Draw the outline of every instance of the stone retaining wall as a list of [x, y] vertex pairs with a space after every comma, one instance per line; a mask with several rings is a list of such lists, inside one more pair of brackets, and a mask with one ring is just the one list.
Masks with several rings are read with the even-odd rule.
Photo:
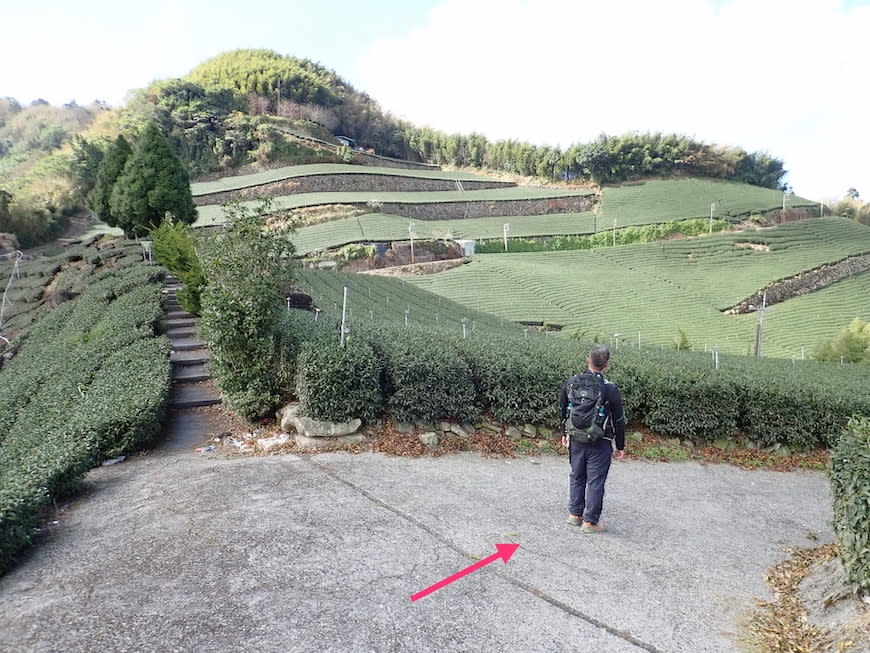
[[739, 314], [751, 312], [750, 305], [754, 307], [761, 306], [764, 299], [764, 293], [767, 293], [766, 302], [768, 306], [784, 301], [788, 299], [823, 289], [842, 279], [852, 276], [870, 269], [870, 254], [848, 257], [837, 263], [820, 267], [769, 285], [757, 293], [724, 312], [728, 314]]
[[[369, 174], [349, 174], [316, 175], [297, 177], [234, 190], [224, 191], [195, 196], [194, 201], [197, 206], [220, 204], [233, 200], [247, 200], [303, 193], [320, 192], [348, 192], [361, 191], [384, 192], [437, 191], [453, 191], [457, 190], [454, 180], [409, 177], [397, 175]], [[462, 181], [462, 189], [467, 190], [480, 190], [515, 186], [514, 182], [492, 181]]]

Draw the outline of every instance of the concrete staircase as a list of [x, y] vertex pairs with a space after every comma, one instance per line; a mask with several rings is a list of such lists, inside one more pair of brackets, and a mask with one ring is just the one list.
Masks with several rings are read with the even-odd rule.
[[204, 342], [197, 337], [197, 318], [182, 308], [177, 299], [177, 292], [182, 286], [176, 279], [168, 278], [163, 302], [167, 320], [167, 334], [172, 344], [171, 357], [173, 386], [171, 396], [171, 409], [183, 410], [222, 403], [221, 399], [213, 384], [204, 383], [212, 379], [205, 365], [209, 359], [209, 353]]

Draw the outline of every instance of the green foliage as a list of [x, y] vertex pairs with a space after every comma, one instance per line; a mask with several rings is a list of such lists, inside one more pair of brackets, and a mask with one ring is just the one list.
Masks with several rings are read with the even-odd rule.
[[349, 341], [344, 348], [336, 346], [335, 341], [320, 338], [305, 343], [298, 358], [296, 388], [302, 413], [316, 419], [343, 421], [358, 417], [365, 422], [372, 420], [382, 407], [380, 380], [380, 366], [373, 349], [368, 344], [354, 339]]
[[839, 544], [839, 554], [849, 580], [855, 592], [862, 595], [870, 595], [870, 417], [853, 417], [831, 453], [830, 476], [834, 505], [833, 525]]
[[149, 232], [153, 242], [153, 250], [158, 262], [172, 272], [185, 286], [177, 294], [178, 301], [183, 308], [195, 315], [199, 315], [201, 311], [201, 295], [206, 283], [196, 250], [194, 238], [190, 227], [184, 223], [171, 220], [163, 220], [158, 228]]
[[226, 230], [201, 242], [200, 260], [207, 284], [201, 296], [202, 309], [200, 326], [212, 355], [210, 366], [222, 388], [227, 404], [231, 409], [247, 417], [264, 415], [274, 410], [286, 394], [293, 377], [285, 378], [287, 367], [280, 362], [281, 339], [279, 334], [280, 314], [284, 298], [290, 289], [293, 276], [291, 228], [265, 229], [262, 223], [266, 215], [272, 213], [269, 201], [263, 201], [253, 210], [236, 203], [224, 206], [230, 221]]
[[169, 340], [155, 337], [155, 325], [162, 315], [160, 300], [162, 287], [154, 269], [139, 268], [110, 271], [93, 280], [81, 295], [43, 316], [24, 336], [18, 354], [0, 371], [0, 405], [0, 572], [10, 567], [16, 554], [31, 541], [33, 531], [51, 501], [74, 490], [85, 471], [105, 458], [133, 451], [157, 435], [168, 401], [170, 381]]
[[140, 137], [121, 174], [113, 186], [109, 202], [110, 210], [118, 226], [128, 235], [143, 234], [155, 227], [168, 215], [183, 223], [192, 223], [196, 218], [196, 209], [192, 199], [188, 173], [156, 125], [150, 122]]
[[466, 421], [474, 419], [477, 415], [475, 400], [476, 393], [470, 368], [463, 358], [453, 355], [446, 342], [441, 342], [417, 330], [403, 332], [401, 327], [394, 327], [381, 331], [371, 331], [370, 344], [383, 359], [384, 381], [383, 393], [386, 400], [387, 412], [398, 421], [411, 422], [415, 420], [432, 421], [449, 418]]
[[280, 84], [282, 100], [331, 106], [340, 103], [336, 86], [340, 82], [334, 73], [308, 60], [287, 57], [266, 49], [244, 49], [222, 53], [199, 65], [188, 75], [187, 79], [207, 89], [231, 89], [243, 97], [252, 94], [276, 99]]
[[[382, 392], [387, 404], [377, 412], [424, 420], [439, 412], [424, 396], [428, 392], [439, 400], [442, 414], [463, 412], [492, 415], [495, 420], [511, 423], [552, 423], [555, 419], [559, 387], [581, 364], [589, 343], [521, 331], [508, 321], [500, 321], [410, 287], [406, 282], [384, 277], [353, 276], [307, 270], [300, 275], [303, 286], [323, 310], [319, 324], [330, 336], [321, 346], [336, 348], [338, 337], [335, 323], [340, 315], [344, 282], [349, 284], [348, 303], [352, 342], [361, 340], [374, 350], [382, 370]], [[870, 414], [870, 398], [857, 367], [802, 361], [799, 366], [790, 361], [720, 355], [718, 371], [710, 354], [654, 348], [638, 349], [622, 345], [615, 353], [609, 377], [621, 386], [629, 418], [664, 434], [683, 436], [700, 443], [744, 434], [762, 446], [785, 444], [795, 450], [832, 444], [851, 414]], [[456, 397], [446, 397], [439, 372], [429, 370], [441, 360], [456, 383]], [[431, 374], [433, 379], [430, 390], [419, 380]], [[404, 393], [395, 391], [406, 381], [410, 387]], [[410, 352], [419, 352], [419, 361], [413, 360]]]
[[109, 145], [98, 167], [93, 188], [88, 196], [89, 207], [99, 218], [111, 226], [116, 226], [120, 225], [119, 218], [112, 213], [110, 202], [111, 195], [116, 183], [121, 175], [128, 160], [132, 153], [132, 149], [123, 135], [118, 135], [114, 141]]
[[[754, 338], [757, 314], [729, 314], [725, 311], [757, 293], [759, 289], [819, 267], [870, 252], [870, 230], [848, 219], [832, 217], [785, 223], [769, 229], [719, 233], [707, 236], [591, 250], [475, 256], [470, 263], [433, 275], [407, 277], [407, 282], [474, 309], [519, 322], [563, 324], [563, 332], [621, 333], [624, 342], [636, 345], [639, 331], [643, 347], [671, 346], [676, 329], [681, 327], [697, 350], [716, 345], [722, 353], [745, 355]], [[801, 346], [825, 337], [867, 309], [865, 298], [870, 290], [870, 273], [860, 273], [820, 290], [777, 303], [765, 318], [764, 355], [786, 357], [801, 356]]]
[[551, 179], [579, 179], [601, 184], [611, 184], [646, 177], [670, 176], [675, 174], [728, 179], [770, 188], [780, 188], [784, 171], [782, 162], [764, 153], [747, 153], [739, 147], [719, 147], [702, 143], [683, 135], [655, 133], [629, 133], [618, 136], [602, 135], [592, 142], [572, 145], [564, 151], [546, 146], [536, 146], [512, 140], [491, 142], [479, 135], [448, 135], [431, 129], [403, 125], [402, 130], [408, 149], [425, 161], [464, 167], [484, 167], [527, 176], [539, 176]]
[[[624, 227], [616, 230], [603, 231], [588, 235], [568, 235], [527, 239], [514, 238], [509, 241], [508, 251], [513, 253], [581, 250], [631, 244], [656, 242], [674, 234], [693, 236], [710, 231], [709, 220], [695, 219], [679, 221], [675, 220], [657, 224]], [[503, 240], [494, 239], [479, 241], [475, 248], [475, 253], [504, 253]], [[714, 232], [720, 232], [730, 227], [728, 222], [716, 219], [711, 227]]]
[[375, 255], [377, 250], [373, 245], [349, 244], [341, 248], [338, 253], [339, 258], [343, 261], [347, 262], [359, 259], [371, 257]]
[[678, 329], [678, 340], [673, 343], [673, 348], [677, 350], [691, 350], [691, 345], [683, 329]]
[[849, 325], [838, 332], [834, 339], [827, 343], [823, 343], [818, 346], [813, 355], [814, 360], [853, 363], [870, 363], [870, 323], [857, 316]]
[[558, 393], [564, 380], [572, 374], [571, 362], [553, 355], [552, 351], [536, 339], [518, 341], [515, 336], [507, 341], [480, 336], [470, 339], [464, 339], [458, 343], [459, 352], [463, 354], [471, 369], [476, 390], [478, 404], [497, 421], [515, 424], [553, 424], [557, 418]]

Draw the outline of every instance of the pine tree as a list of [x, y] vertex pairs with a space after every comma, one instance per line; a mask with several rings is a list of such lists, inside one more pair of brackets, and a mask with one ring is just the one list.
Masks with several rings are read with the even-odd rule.
[[111, 213], [119, 227], [129, 236], [140, 235], [157, 226], [167, 215], [182, 223], [191, 224], [196, 218], [196, 209], [192, 199], [188, 172], [154, 123], [149, 122], [115, 184], [109, 201]]
[[110, 205], [110, 200], [113, 188], [132, 152], [132, 148], [123, 136], [119, 135], [114, 142], [110, 144], [98, 167], [95, 184], [88, 196], [88, 204], [92, 211], [102, 220], [111, 226], [117, 226], [117, 222], [111, 212]]

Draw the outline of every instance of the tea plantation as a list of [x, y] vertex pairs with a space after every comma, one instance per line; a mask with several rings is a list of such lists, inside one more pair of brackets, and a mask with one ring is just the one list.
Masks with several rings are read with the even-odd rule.
[[[823, 265], [870, 252], [870, 229], [844, 217], [806, 220], [755, 231], [722, 233], [697, 238], [581, 251], [476, 256], [470, 264], [435, 275], [409, 278], [408, 282], [477, 309], [511, 320], [561, 325], [567, 334], [622, 342], [624, 346], [667, 347], [676, 341], [681, 329], [697, 350], [717, 346], [725, 353], [746, 354], [753, 342], [758, 314], [728, 315], [722, 312], [771, 283]], [[870, 274], [864, 273], [833, 285], [823, 293], [792, 299], [770, 308], [765, 317], [769, 338], [765, 340], [764, 354], [785, 357], [799, 356], [818, 342], [812, 336], [832, 337], [831, 324], [847, 325], [855, 316], [867, 317]]]
[[94, 241], [56, 257], [26, 260], [19, 265], [20, 278], [11, 277], [12, 265], [4, 263], [0, 272], [10, 280], [13, 294], [4, 331], [11, 343], [4, 343], [3, 352], [15, 354], [0, 368], [0, 573], [11, 565], [17, 553], [32, 540], [37, 526], [52, 502], [72, 492], [87, 470], [105, 459], [141, 449], [159, 432], [168, 403], [170, 381], [169, 340], [158, 334], [163, 315], [161, 299], [165, 269], [142, 265], [142, 249], [138, 244]]

